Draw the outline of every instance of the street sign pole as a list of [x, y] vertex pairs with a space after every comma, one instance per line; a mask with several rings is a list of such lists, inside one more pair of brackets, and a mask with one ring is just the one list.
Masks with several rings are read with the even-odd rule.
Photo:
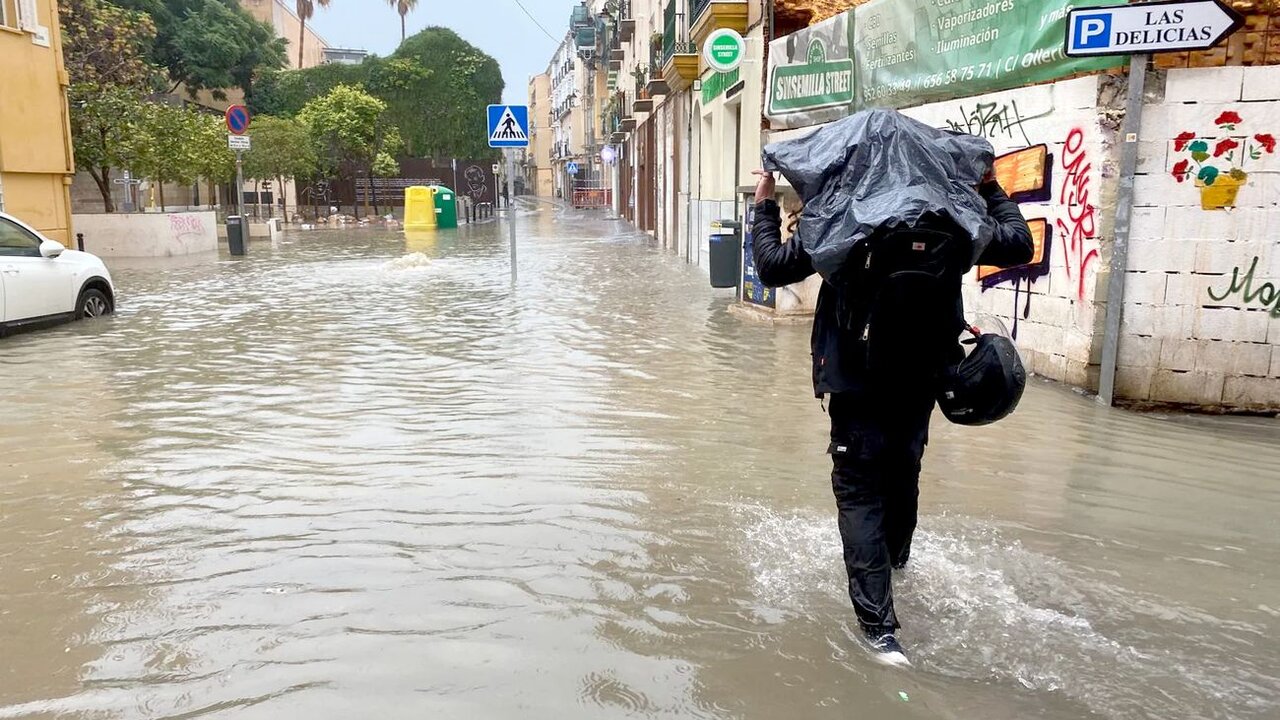
[[235, 205], [237, 214], [241, 219], [242, 225], [244, 216], [243, 209], [243, 179], [242, 162], [243, 150], [235, 150], [236, 162], [236, 172]]
[[1128, 246], [1131, 225], [1136, 165], [1139, 145], [1138, 140], [1149, 55], [1140, 53], [1131, 56], [1126, 109], [1114, 230], [1114, 239], [1109, 271], [1101, 368], [1097, 401], [1106, 406], [1113, 405], [1115, 380], [1127, 269]]
[[515, 201], [514, 188], [515, 150], [508, 148], [505, 152], [507, 157], [507, 188], [508, 192], [507, 215], [510, 243], [510, 251], [511, 281], [514, 287], [517, 281], [517, 246], [515, 226]]

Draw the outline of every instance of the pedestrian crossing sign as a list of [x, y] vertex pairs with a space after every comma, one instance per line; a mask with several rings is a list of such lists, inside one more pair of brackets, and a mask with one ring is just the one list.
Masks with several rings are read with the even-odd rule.
[[528, 107], [524, 105], [489, 105], [487, 109], [488, 121], [488, 143], [490, 147], [501, 148], [520, 148], [529, 146], [529, 132]]

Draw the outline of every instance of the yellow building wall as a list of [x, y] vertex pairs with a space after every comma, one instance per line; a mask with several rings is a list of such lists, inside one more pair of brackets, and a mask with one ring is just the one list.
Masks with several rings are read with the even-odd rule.
[[[257, 19], [271, 24], [279, 37], [283, 38], [288, 42], [287, 61], [287, 68], [292, 69], [310, 68], [323, 63], [323, 50], [326, 45], [325, 40], [313, 31], [309, 21], [305, 30], [302, 64], [298, 65], [298, 41], [302, 23], [291, 6], [279, 0], [241, 0], [241, 6]], [[315, 10], [316, 16], [327, 11], [317, 5]]]
[[[66, 75], [62, 58], [58, 15], [55, 0], [35, 0], [38, 22], [48, 40], [48, 48], [33, 42], [34, 34], [16, 29], [18, 23], [12, 12], [5, 14], [6, 25], [0, 27], [0, 184], [5, 212], [17, 216], [51, 238], [67, 244], [72, 236], [70, 216], [69, 183], [74, 170], [66, 98]], [[5, 4], [11, 10], [14, 4]]]

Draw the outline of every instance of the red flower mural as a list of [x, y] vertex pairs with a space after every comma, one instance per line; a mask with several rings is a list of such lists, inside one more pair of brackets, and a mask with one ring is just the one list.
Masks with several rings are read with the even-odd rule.
[[1175, 164], [1172, 169], [1172, 174], [1179, 183], [1183, 182], [1187, 177], [1190, 161], [1186, 159], [1183, 159]]
[[1225, 111], [1215, 120], [1215, 124], [1222, 126], [1231, 126], [1243, 122], [1241, 117], [1236, 111]]
[[1177, 135], [1174, 141], [1174, 150], [1179, 152], [1182, 151], [1191, 140], [1195, 139], [1196, 135], [1195, 132], [1185, 131]]
[[1220, 157], [1226, 153], [1240, 146], [1240, 143], [1233, 139], [1228, 138], [1220, 141], [1216, 144], [1213, 153], [1213, 157]]
[[1260, 144], [1264, 148], [1267, 153], [1274, 153], [1276, 146], [1276, 138], [1271, 134], [1256, 134], [1253, 139]]

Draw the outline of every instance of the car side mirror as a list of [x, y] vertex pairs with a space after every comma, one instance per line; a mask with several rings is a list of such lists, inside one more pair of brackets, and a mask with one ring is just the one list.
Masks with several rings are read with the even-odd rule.
[[44, 258], [53, 259], [59, 257], [66, 249], [64, 245], [56, 241], [46, 239], [41, 242], [39, 249], [41, 254]]

